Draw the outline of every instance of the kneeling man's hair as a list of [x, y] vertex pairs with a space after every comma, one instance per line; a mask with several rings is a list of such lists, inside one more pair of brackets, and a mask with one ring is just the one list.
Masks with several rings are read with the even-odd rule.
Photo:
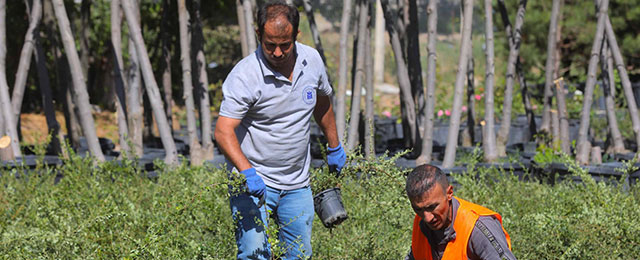
[[431, 189], [436, 182], [439, 183], [445, 192], [449, 184], [447, 177], [441, 169], [436, 166], [428, 164], [423, 164], [413, 169], [413, 171], [408, 174], [405, 187], [408, 198], [416, 198], [420, 196]]

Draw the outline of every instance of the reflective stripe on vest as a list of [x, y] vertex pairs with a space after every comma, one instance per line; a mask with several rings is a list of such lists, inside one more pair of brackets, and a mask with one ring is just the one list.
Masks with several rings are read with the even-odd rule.
[[[469, 239], [477, 221], [480, 216], [493, 216], [497, 218], [502, 225], [502, 219], [499, 214], [491, 210], [476, 204], [454, 197], [459, 201], [460, 205], [457, 211], [453, 227], [456, 234], [456, 238], [448, 243], [443, 254], [442, 260], [451, 260], [468, 259], [467, 254], [467, 250]], [[416, 214], [413, 225], [412, 238], [412, 243], [411, 250], [415, 260], [432, 260], [431, 248], [427, 238], [422, 232], [419, 225], [421, 218]], [[511, 249], [511, 245], [510, 236], [502, 226], [509, 249]]]

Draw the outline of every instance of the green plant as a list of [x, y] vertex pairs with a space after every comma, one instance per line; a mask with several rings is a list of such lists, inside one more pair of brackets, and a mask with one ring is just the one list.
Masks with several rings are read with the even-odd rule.
[[[9, 259], [81, 259], [92, 258], [229, 259], [235, 256], [234, 222], [229, 207], [229, 185], [241, 187], [241, 177], [235, 185], [226, 171], [209, 165], [194, 167], [185, 163], [169, 168], [160, 161], [156, 164], [157, 177], [150, 179], [135, 161], [97, 163], [71, 153], [62, 166], [54, 167], [44, 165], [35, 173], [24, 166], [0, 169], [0, 256]], [[521, 181], [509, 172], [493, 168], [468, 167], [469, 171], [454, 176], [454, 195], [487, 207], [501, 214], [505, 228], [511, 236], [514, 254], [519, 259], [590, 259], [595, 258], [632, 259], [640, 254], [640, 191], [634, 183], [635, 162], [626, 162], [621, 170], [625, 172], [619, 182], [596, 182], [578, 165], [570, 166], [572, 175], [581, 179], [580, 183], [571, 178], [550, 185], [531, 177], [534, 181]], [[403, 153], [369, 159], [358, 154], [349, 154], [350, 163], [343, 170], [341, 182], [342, 199], [350, 218], [331, 230], [325, 228], [319, 219], [315, 217], [312, 239], [314, 259], [396, 259], [404, 257], [410, 248], [413, 212], [404, 191], [405, 175], [410, 169], [396, 167], [395, 162]], [[574, 163], [568, 156], [554, 155], [551, 161]], [[279, 226], [269, 223], [268, 230], [275, 239]], [[477, 160], [468, 160], [466, 165], [476, 165]], [[56, 184], [57, 175], [63, 176]]]

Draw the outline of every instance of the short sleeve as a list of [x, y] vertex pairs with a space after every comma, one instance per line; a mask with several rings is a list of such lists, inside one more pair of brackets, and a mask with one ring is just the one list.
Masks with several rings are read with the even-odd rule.
[[321, 72], [320, 78], [318, 84], [318, 94], [324, 96], [331, 96], [333, 92], [332, 86], [331, 86], [324, 62], [323, 62], [321, 57], [318, 52], [314, 48], [315, 57], [318, 65], [317, 65], [319, 69]]
[[226, 117], [237, 119], [242, 119], [250, 108], [255, 103], [255, 99], [250, 86], [238, 74], [231, 73], [222, 85], [223, 97], [220, 107], [220, 115]]

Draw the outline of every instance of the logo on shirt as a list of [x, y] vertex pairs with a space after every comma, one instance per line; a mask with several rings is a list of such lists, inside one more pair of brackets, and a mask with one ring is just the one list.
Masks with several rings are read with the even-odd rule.
[[310, 105], [314, 103], [315, 99], [315, 94], [316, 96], [315, 90], [314, 88], [310, 86], [305, 88], [302, 93], [302, 99], [305, 103]]

